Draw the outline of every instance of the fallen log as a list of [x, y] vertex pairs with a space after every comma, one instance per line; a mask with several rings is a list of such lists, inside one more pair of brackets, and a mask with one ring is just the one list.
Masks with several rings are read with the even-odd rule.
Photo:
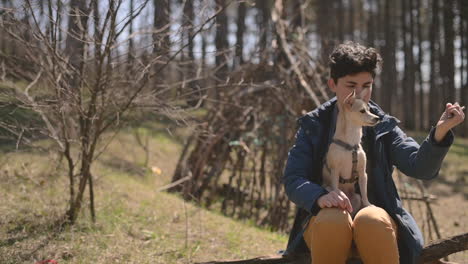
[[463, 234], [458, 235], [445, 239], [441, 239], [433, 242], [424, 247], [420, 259], [420, 264], [430, 263], [435, 261], [439, 259], [454, 253], [463, 251], [468, 250], [468, 232]]
[[[465, 234], [458, 235], [444, 239], [438, 240], [431, 243], [424, 247], [420, 259], [420, 264], [426, 264], [449, 263], [438, 260], [440, 259], [454, 253], [468, 250], [468, 233], [463, 233]], [[197, 263], [198, 264], [309, 264], [310, 260], [308, 255], [300, 255], [288, 256], [277, 255], [273, 256], [266, 256], [242, 260], [220, 261], [216, 261]], [[346, 263], [349, 264], [362, 263], [357, 260], [351, 260]], [[456, 264], [451, 262], [450, 262], [452, 264]]]

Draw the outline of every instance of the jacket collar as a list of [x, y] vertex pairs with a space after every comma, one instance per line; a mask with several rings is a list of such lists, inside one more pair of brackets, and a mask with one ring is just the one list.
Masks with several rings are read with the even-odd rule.
[[[390, 115], [385, 113], [376, 103], [371, 100], [369, 103], [370, 111], [381, 118], [381, 122], [374, 127], [376, 138], [377, 139], [386, 134], [395, 128], [400, 121], [396, 118]], [[335, 107], [337, 101], [337, 97], [333, 97], [333, 98], [319, 106], [319, 107], [303, 116], [303, 118], [307, 116], [312, 119], [318, 121], [322, 124], [326, 124], [328, 126], [333, 116], [333, 110]]]

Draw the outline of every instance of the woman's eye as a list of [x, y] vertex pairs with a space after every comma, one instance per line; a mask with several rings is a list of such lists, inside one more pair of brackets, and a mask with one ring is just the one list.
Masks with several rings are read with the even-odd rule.
[[359, 112], [364, 113], [366, 112], [365, 109], [363, 109]]

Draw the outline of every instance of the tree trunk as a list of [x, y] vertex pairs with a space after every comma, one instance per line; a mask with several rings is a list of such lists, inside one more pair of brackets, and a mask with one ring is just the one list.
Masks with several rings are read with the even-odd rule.
[[[64, 124], [62, 128], [64, 135], [68, 135], [66, 131], [70, 131], [75, 125], [75, 120], [73, 120], [72, 108], [78, 108], [81, 104], [81, 79], [84, 63], [85, 39], [87, 28], [87, 23], [90, 10], [87, 9], [85, 0], [71, 0], [70, 5], [70, 11], [67, 36], [65, 45], [65, 52], [69, 58], [70, 65], [75, 69], [68, 77], [67, 84], [68, 84], [67, 91], [63, 91], [59, 98], [61, 98], [63, 105], [64, 117]], [[82, 197], [82, 193], [77, 193], [75, 197], [71, 197], [71, 203], [69, 204], [69, 208], [66, 214], [70, 224], [74, 224], [78, 213], [80, 209], [77, 203], [81, 204]], [[74, 195], [74, 186], [70, 186], [70, 195]], [[70, 184], [74, 184], [73, 179], [73, 172], [71, 172]], [[86, 180], [83, 187], [79, 186], [84, 190], [86, 184]]]
[[321, 50], [321, 56], [319, 57], [325, 66], [328, 62], [328, 56], [332, 51], [334, 44], [332, 40], [331, 33], [333, 32], [332, 27], [332, 23], [330, 23], [330, 19], [329, 15], [331, 12], [331, 5], [329, 0], [318, 0], [317, 21], [317, 33], [320, 40]]
[[234, 66], [238, 66], [243, 64], [244, 62], [243, 56], [244, 42], [245, 20], [247, 9], [246, 3], [244, 2], [240, 2], [238, 7], [237, 18], [237, 25], [236, 40], [235, 59]]
[[[94, 44], [95, 52], [95, 58], [97, 58], [101, 56], [101, 46], [100, 44], [102, 36], [102, 32], [100, 32], [100, 26], [99, 28], [100, 18], [99, 5], [97, 0], [95, 1], [93, 1], [93, 5], [94, 23], [94, 38], [95, 46]], [[98, 63], [96, 60], [96, 64]]]
[[417, 74], [419, 90], [419, 130], [424, 130], [428, 128], [425, 121], [426, 120], [425, 103], [424, 97], [423, 82], [424, 82], [421, 68], [423, 63], [423, 53], [422, 44], [423, 40], [422, 35], [422, 27], [420, 19], [421, 15], [421, 0], [417, 0], [416, 7], [417, 12], [416, 15], [417, 38], [418, 42], [417, 41], [418, 51], [418, 61], [416, 71], [417, 69]]
[[155, 57], [161, 55], [166, 55], [169, 53], [170, 45], [169, 31], [170, 27], [170, 4], [169, 0], [154, 0], [154, 9], [155, 7], [154, 16], [154, 20], [153, 24], [154, 30], [158, 33], [153, 33], [153, 53]]
[[[368, 24], [367, 29], [368, 27], [367, 36], [367, 42], [369, 46], [374, 47], [375, 47], [376, 32], [375, 25], [376, 27], [375, 20], [376, 15], [375, 12], [376, 12], [375, 7], [375, 1], [370, 1], [369, 4], [368, 20], [367, 23]], [[342, 5], [342, 1], [340, 0], [336, 0], [338, 1], [340, 5], [338, 9], [338, 13], [339, 17], [341, 12], [342, 13], [343, 12], [339, 10], [343, 8]], [[342, 20], [340, 24], [340, 19], [338, 19], [339, 27], [339, 28], [342, 27]], [[342, 41], [341, 39], [340, 37], [340, 41]], [[387, 22], [389, 23], [388, 19]], [[340, 32], [340, 31], [341, 30], [337, 31]]]
[[[354, 15], [355, 11], [354, 4], [355, 0], [349, 0], [349, 6], [348, 19], [348, 23], [349, 29], [348, 31], [350, 40], [354, 40], [355, 38], [354, 33], [355, 29], [355, 25], [354, 21], [355, 17]], [[329, 16], [329, 12], [325, 15]], [[329, 24], [329, 21], [328, 22]]]
[[[184, 13], [182, 24], [183, 22], [183, 30], [182, 35], [187, 37], [187, 42], [183, 39], [182, 44], [182, 48], [188, 42], [188, 52], [189, 62], [184, 62], [185, 66], [182, 73], [184, 75], [181, 79], [193, 79], [195, 73], [196, 67], [194, 53], [194, 43], [193, 39], [194, 33], [194, 27], [193, 23], [195, 18], [194, 17], [194, 5], [193, 0], [186, 0], [183, 11]], [[190, 91], [187, 100], [187, 104], [193, 107], [197, 105], [198, 102], [201, 95], [198, 90], [196, 81], [190, 80], [187, 85], [190, 89]]]
[[442, 99], [443, 103], [450, 102], [455, 102], [455, 87], [454, 78], [455, 74], [454, 63], [454, 19], [453, 21], [454, 14], [453, 10], [454, 8], [454, 4], [453, 0], [444, 0], [443, 3], [443, 7], [444, 39], [444, 67], [441, 69], [444, 69], [443, 73], [444, 85], [444, 96]]
[[127, 72], [131, 72], [130, 70], [132, 66], [133, 61], [135, 56], [134, 54], [134, 50], [133, 31], [133, 26], [134, 6], [134, 0], [130, 0], [129, 3], [129, 14], [130, 18], [129, 31], [129, 41], [128, 45], [127, 64], [127, 68], [129, 71]]
[[86, 0], [70, 0], [70, 12], [68, 26], [68, 32], [65, 45], [65, 52], [69, 58], [69, 64], [77, 70], [70, 77], [69, 83], [70, 89], [75, 90], [79, 90], [80, 88], [79, 72], [81, 72], [83, 64], [85, 47], [85, 40], [84, 38], [87, 30], [88, 10], [86, 6]]
[[263, 57], [263, 53], [267, 50], [267, 44], [269, 28], [268, 26], [269, 24], [270, 16], [269, 1], [265, 0], [257, 0], [256, 3], [259, 12], [259, 16], [257, 18], [258, 23], [259, 27], [260, 36], [259, 45], [260, 55], [261, 53]]
[[[153, 28], [154, 32], [152, 35], [153, 44], [152, 59], [158, 58], [163, 64], [167, 61], [170, 55], [171, 42], [170, 39], [170, 26], [171, 22], [170, 17], [170, 0], [153, 0], [154, 8]], [[153, 86], [155, 90], [159, 90], [164, 83], [168, 75], [167, 70], [162, 70], [154, 77], [152, 86]], [[152, 71], [155, 72], [157, 71], [157, 64], [152, 65]]]
[[[468, 104], [468, 63], [467, 65], [468, 57], [468, 49], [467, 45], [468, 41], [468, 6], [465, 0], [458, 0], [459, 8], [460, 16], [459, 14], [460, 22], [459, 26], [461, 45], [460, 49], [461, 53], [460, 80], [461, 78], [460, 101], [466, 104]], [[463, 123], [464, 128], [462, 131], [462, 136], [468, 137], [468, 120]]]
[[[344, 11], [343, 0], [336, 0], [337, 8], [337, 19], [338, 27], [337, 32], [338, 34], [338, 38], [341, 44], [344, 40]], [[370, 4], [372, 5], [372, 1]]]
[[193, 52], [194, 46], [193, 40], [194, 30], [193, 26], [194, 16], [194, 9], [193, 0], [185, 0], [184, 11], [184, 17], [183, 21], [184, 29], [187, 33], [188, 45], [188, 52], [190, 61], [194, 62], [194, 50]]
[[[66, 214], [68, 222], [73, 225], [75, 222], [81, 209], [84, 191], [89, 179], [91, 174], [90, 169], [92, 157], [88, 154], [86, 150], [83, 150], [83, 155], [81, 159], [81, 168], [79, 176], [80, 180], [77, 193], [75, 198], [69, 209]], [[84, 142], [88, 139], [83, 139]]]
[[385, 43], [386, 48], [382, 50], [384, 62], [383, 65], [382, 78], [383, 82], [380, 88], [382, 97], [381, 98], [381, 103], [384, 110], [391, 113], [393, 112], [392, 96], [396, 91], [397, 84], [396, 81], [397, 77], [396, 66], [396, 29], [394, 16], [393, 16], [395, 7], [394, 4], [395, 2], [391, 0], [385, 0], [384, 7], [384, 16], [386, 23], [384, 23]]
[[366, 37], [364, 32], [368, 32], [368, 29], [366, 28], [367, 24], [365, 19], [366, 15], [366, 11], [364, 9], [364, 4], [365, 6], [364, 0], [357, 0], [358, 21], [358, 28], [357, 26], [358, 32], [357, 30], [358, 36], [358, 40], [361, 41], [365, 40], [365, 36]]
[[[415, 95], [414, 91], [415, 87], [414, 74], [414, 56], [413, 52], [414, 38], [412, 11], [413, 5], [413, 1], [411, 0], [410, 1], [402, 0], [402, 20], [403, 42], [404, 58], [405, 56], [404, 65], [404, 76], [402, 85], [403, 89], [404, 103], [404, 120], [405, 128], [410, 129], [415, 129], [415, 119], [414, 121], [415, 109], [414, 105], [415, 103]], [[409, 32], [409, 39], [408, 36], [408, 30]]]
[[[225, 1], [221, 0], [216, 0], [216, 9], [221, 10], [216, 17], [216, 34], [215, 38], [216, 54], [215, 61], [217, 69], [216, 75], [219, 80], [223, 80], [226, 78], [227, 70], [228, 70], [226, 54], [228, 46], [228, 41], [227, 37], [228, 35], [228, 31], [227, 16], [225, 6]], [[216, 88], [215, 95], [216, 100], [220, 100], [220, 92], [218, 88]]]
[[433, 0], [432, 4], [431, 21], [431, 27], [429, 27], [430, 45], [430, 70], [429, 105], [429, 123], [434, 126], [436, 124], [440, 110], [439, 108], [440, 100], [439, 78], [438, 78], [440, 69], [439, 65], [439, 56], [438, 50], [440, 49], [439, 30], [440, 25], [439, 22], [439, 0]]
[[[293, 12], [290, 13], [292, 13], [291, 24], [294, 29], [295, 29], [302, 30], [300, 29], [304, 26], [303, 23], [303, 18], [301, 4], [302, 6], [302, 1], [300, 0], [293, 0], [292, 3], [292, 8]], [[291, 31], [294, 32], [298, 32], [296, 31]]]
[[208, 34], [207, 29], [203, 29], [205, 30], [201, 33], [201, 39], [202, 61], [202, 69], [205, 69], [206, 65], [206, 58], [207, 40]]
[[409, 71], [408, 82], [409, 80], [408, 86], [409, 100], [408, 102], [410, 106], [409, 111], [410, 109], [409, 116], [410, 117], [408, 129], [415, 129], [416, 127], [415, 121], [416, 111], [416, 103], [415, 88], [416, 90], [415, 83], [415, 76], [416, 72], [415, 68], [414, 49], [414, 27], [415, 29], [413, 12], [414, 6], [414, 0], [409, 0], [409, 10], [408, 15], [409, 13], [410, 37], [410, 42], [408, 48], [408, 53]]

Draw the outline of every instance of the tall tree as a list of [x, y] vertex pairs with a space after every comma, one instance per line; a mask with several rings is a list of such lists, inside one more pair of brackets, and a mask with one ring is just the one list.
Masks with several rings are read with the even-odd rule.
[[422, 130], [427, 128], [425, 121], [426, 118], [425, 113], [425, 102], [424, 97], [423, 82], [424, 82], [421, 68], [423, 63], [424, 63], [423, 58], [423, 50], [422, 48], [423, 38], [421, 20], [421, 9], [423, 8], [421, 5], [421, 0], [417, 0], [416, 7], [416, 18], [417, 36], [418, 58], [417, 66], [416, 67], [419, 91], [419, 120], [418, 129]]
[[209, 29], [204, 29], [202, 33], [201, 34], [201, 47], [202, 65], [202, 69], [205, 69], [206, 65], [206, 61], [207, 47], [207, 40], [209, 33]]
[[344, 41], [344, 11], [343, 0], [335, 0], [335, 4], [337, 9], [337, 28], [338, 26], [337, 32], [340, 43]]
[[[349, 3], [348, 16], [348, 27], [349, 25], [348, 31], [350, 41], [355, 39], [354, 32], [355, 34], [355, 11], [354, 0], [349, 0], [348, 3]], [[327, 15], [329, 14], [328, 12]]]
[[244, 47], [244, 43], [245, 21], [247, 11], [247, 7], [246, 2], [243, 1], [239, 3], [239, 4], [237, 12], [237, 21], [236, 42], [235, 57], [235, 61], [234, 66], [240, 65], [244, 63], [243, 53]]
[[131, 67], [132, 62], [135, 56], [134, 54], [134, 50], [133, 31], [133, 27], [134, 17], [133, 19], [134, 13], [134, 0], [130, 0], [129, 3], [129, 13], [130, 18], [129, 25], [129, 37], [128, 50], [127, 59], [128, 63], [128, 67]]
[[396, 71], [396, 31], [397, 29], [394, 16], [395, 6], [395, 1], [389, 0], [385, 0], [384, 7], [384, 18], [386, 22], [384, 25], [384, 29], [385, 49], [382, 49], [384, 63], [383, 64], [382, 79], [383, 81], [381, 89], [381, 102], [380, 102], [385, 110], [390, 112], [394, 111], [392, 102], [393, 98], [392, 97], [396, 90], [397, 85], [396, 80], [397, 80]]
[[[69, 63], [74, 69], [68, 77], [66, 89], [60, 90], [59, 98], [65, 102], [63, 109], [65, 116], [69, 116], [73, 108], [81, 104], [81, 82], [80, 77], [83, 70], [84, 63], [85, 39], [87, 32], [87, 23], [89, 12], [87, 8], [85, 0], [71, 0], [68, 24], [68, 28], [65, 46], [65, 52], [69, 59]], [[77, 215], [81, 208], [82, 198], [85, 187], [91, 182], [90, 166], [89, 161], [85, 157], [82, 161], [80, 175], [82, 176], [77, 194], [75, 195], [73, 174], [69, 176], [70, 184], [70, 205], [66, 214], [68, 219], [72, 224], [76, 220]], [[63, 125], [62, 131], [77, 126], [77, 121], [69, 117], [68, 123]], [[86, 137], [82, 137], [83, 147], [89, 144]], [[86, 148], [83, 148], [83, 158], [89, 154]], [[85, 120], [80, 120], [81, 123]], [[69, 134], [64, 132], [64, 134]]]
[[[83, 65], [83, 59], [85, 48], [85, 35], [87, 32], [87, 23], [89, 12], [87, 7], [86, 0], [70, 0], [70, 9], [66, 42], [65, 52], [69, 58], [70, 65], [78, 71], [80, 71]], [[69, 84], [72, 89], [78, 89], [79, 84], [79, 80], [77, 78], [78, 74], [72, 74]]]
[[291, 21], [292, 26], [296, 29], [300, 29], [299, 30], [304, 26], [303, 20], [304, 18], [302, 14], [302, 0], [293, 0], [291, 6], [292, 6], [292, 10], [291, 15], [292, 16]]
[[219, 69], [218, 76], [224, 78], [227, 70], [227, 62], [225, 52], [227, 52], [228, 44], [228, 38], [227, 40], [228, 32], [228, 24], [226, 11], [225, 6], [225, 1], [220, 0], [216, 0], [216, 9], [220, 11], [216, 17], [216, 33], [215, 40], [216, 50], [217, 54], [215, 59], [216, 65]]
[[454, 0], [444, 0], [443, 3], [443, 13], [444, 35], [444, 59], [443, 76], [444, 102], [453, 102], [456, 100], [455, 95], [455, 84], [454, 80], [455, 76], [454, 46]]
[[[185, 0], [185, 4], [183, 10], [184, 14], [183, 19], [183, 24], [184, 28], [183, 32], [186, 32], [188, 44], [188, 50], [189, 58], [193, 63], [194, 59], [194, 44], [193, 40], [194, 30], [193, 24], [194, 20], [194, 7], [193, 0]], [[185, 45], [185, 41], [183, 41], [183, 45]]]
[[403, 99], [404, 121], [405, 127], [408, 129], [414, 129], [415, 125], [415, 106], [414, 108], [415, 100], [415, 95], [414, 88], [415, 90], [414, 71], [414, 56], [413, 51], [414, 41], [413, 18], [412, 14], [413, 4], [413, 0], [406, 1], [406, 0], [401, 1], [402, 6], [401, 10], [402, 16], [402, 29], [403, 39], [402, 39], [404, 55], [404, 75], [402, 84], [404, 100]]
[[262, 53], [267, 50], [267, 45], [269, 28], [270, 14], [270, 10], [269, 1], [267, 0], [256, 0], [256, 4], [258, 11], [257, 21], [258, 21], [260, 36], [259, 44], [260, 48], [260, 53]]
[[[461, 55], [460, 76], [461, 82], [460, 97], [460, 101], [466, 104], [468, 103], [468, 45], [467, 47], [468, 41], [468, 4], [463, 0], [458, 0], [459, 8], [459, 19], [460, 23], [459, 24], [460, 46]], [[465, 137], [468, 136], [468, 122], [465, 120], [464, 125], [463, 134]]]
[[170, 40], [169, 36], [170, 24], [170, 4], [169, 0], [154, 0], [154, 18], [153, 25], [154, 29], [153, 38], [153, 53], [155, 56], [162, 55], [167, 55], [169, 51], [170, 47]]
[[409, 118], [410, 116], [409, 125], [409, 129], [415, 129], [416, 125], [415, 119], [416, 113], [416, 96], [415, 92], [416, 88], [415, 77], [415, 73], [416, 73], [414, 49], [415, 43], [415, 31], [414, 14], [413, 16], [414, 10], [414, 6], [415, 0], [409, 0], [409, 13], [408, 11], [409, 19], [409, 25], [410, 32], [408, 50], [409, 75], [408, 78], [408, 91], [409, 97], [408, 102], [410, 105], [409, 111], [410, 109]]
[[93, 1], [93, 6], [94, 26], [94, 30], [95, 48], [94, 46], [95, 52], [95, 58], [100, 57], [101, 51], [101, 46], [98, 40], [101, 39], [102, 35], [102, 32], [100, 32], [100, 18], [99, 5], [98, 1]]
[[[152, 57], [155, 58], [159, 57], [161, 62], [168, 60], [170, 53], [171, 44], [170, 37], [170, 23], [171, 25], [170, 14], [171, 11], [170, 6], [170, 0], [153, 0], [154, 8], [153, 26], [152, 43], [153, 48], [152, 53]], [[160, 85], [164, 84], [164, 78], [160, 76], [166, 75], [166, 71], [162, 70], [153, 80], [153, 85], [155, 89], [159, 89]], [[156, 64], [153, 64], [153, 71], [156, 71]]]
[[429, 107], [429, 120], [431, 125], [434, 125], [437, 120], [440, 109], [438, 109], [440, 99], [439, 78], [440, 64], [439, 57], [440, 41], [439, 34], [440, 30], [439, 9], [439, 0], [433, 0], [432, 4], [431, 13], [431, 27], [428, 27], [429, 32], [430, 44], [430, 70], [429, 105], [432, 107]]
[[366, 33], [368, 29], [366, 28], [367, 24], [366, 21], [367, 13], [364, 9], [364, 0], [357, 0], [357, 5], [358, 25], [358, 37], [359, 41], [362, 41], [366, 39]]
[[[376, 16], [376, 10], [375, 6], [376, 2], [374, 1], [369, 1], [369, 11], [367, 23], [368, 24], [367, 29], [368, 27], [367, 34], [367, 42], [369, 46], [375, 47], [376, 31], [375, 33], [376, 29], [375, 27], [376, 25], [376, 20], [375, 22]], [[336, 0], [339, 1], [341, 4], [341, 0]], [[340, 21], [337, 22], [340, 24]], [[340, 13], [340, 11], [337, 12]]]
[[332, 2], [325, 0], [318, 0], [317, 19], [317, 32], [319, 37], [321, 50], [321, 56], [318, 58], [321, 59], [322, 63], [326, 64], [328, 60], [328, 56], [331, 52], [333, 48], [334, 44], [332, 39], [333, 28], [332, 30], [333, 23], [330, 23], [329, 19], [330, 19], [329, 15], [332, 10]]

